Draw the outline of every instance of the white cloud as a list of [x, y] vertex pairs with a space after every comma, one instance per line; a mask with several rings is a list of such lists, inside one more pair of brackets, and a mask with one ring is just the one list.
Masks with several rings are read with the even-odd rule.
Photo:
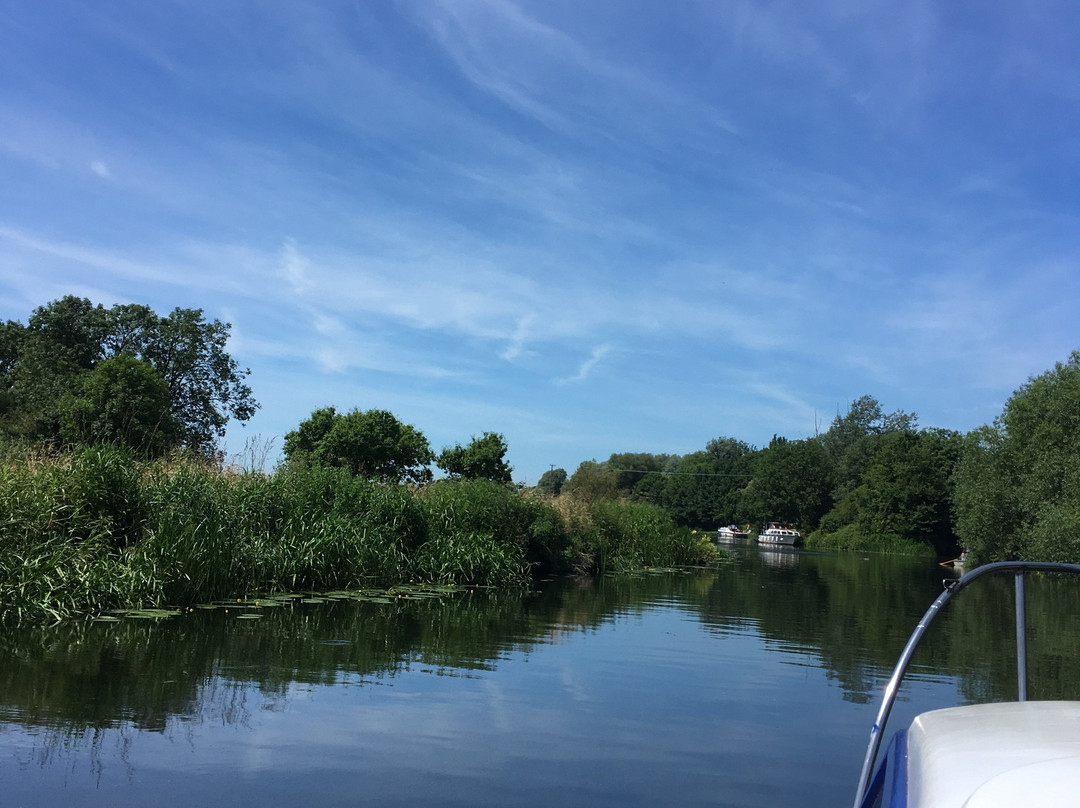
[[110, 170], [106, 163], [100, 160], [95, 160], [90, 165], [91, 172], [103, 179], [110, 180], [113, 178]]
[[598, 363], [608, 355], [611, 351], [611, 345], [604, 344], [596, 347], [592, 351], [590, 357], [581, 363], [576, 374], [573, 376], [560, 379], [555, 382], [559, 385], [582, 382], [586, 380]]
[[299, 252], [294, 239], [289, 238], [283, 243], [280, 253], [280, 266], [279, 273], [289, 284], [297, 294], [302, 294], [308, 290], [311, 285], [308, 275], [310, 263], [306, 257]]
[[512, 361], [521, 355], [524, 349], [524, 346], [535, 318], [531, 313], [520, 318], [514, 333], [511, 338], [506, 348], [499, 354], [501, 358], [507, 361]]

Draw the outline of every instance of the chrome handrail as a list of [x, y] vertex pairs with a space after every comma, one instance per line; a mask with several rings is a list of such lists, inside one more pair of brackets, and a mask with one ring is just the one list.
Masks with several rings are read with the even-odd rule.
[[860, 775], [854, 808], [859, 808], [866, 794], [874, 764], [881, 745], [882, 734], [898, 692], [900, 684], [916, 648], [930, 624], [944, 605], [956, 594], [975, 580], [987, 574], [1011, 572], [1015, 574], [1016, 610], [1017, 664], [1018, 692], [1020, 701], [1027, 701], [1026, 613], [1025, 606], [1024, 573], [1030, 571], [1080, 574], [1080, 564], [1071, 564], [1048, 562], [1007, 561], [991, 563], [978, 567], [957, 579], [944, 581], [945, 590], [934, 601], [920, 620], [907, 642], [886, 686], [881, 706], [870, 734], [870, 739]]

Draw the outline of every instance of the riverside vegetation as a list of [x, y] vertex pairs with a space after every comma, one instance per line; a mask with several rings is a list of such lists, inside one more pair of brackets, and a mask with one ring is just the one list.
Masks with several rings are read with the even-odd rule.
[[[1080, 351], [1016, 391], [995, 423], [967, 433], [919, 427], [915, 413], [886, 413], [871, 395], [858, 399], [823, 432], [799, 441], [776, 436], [763, 448], [724, 436], [685, 456], [627, 452], [581, 463], [573, 474], [552, 468], [531, 491], [513, 484], [504, 436], [492, 431], [435, 454], [421, 432], [384, 410], [319, 408], [284, 438], [284, 462], [272, 474], [228, 468], [216, 448], [228, 420], [247, 421], [258, 407], [243, 371], [224, 349], [230, 326], [183, 308], [163, 318], [142, 305], [97, 306], [71, 295], [37, 309], [26, 323], [0, 323], [0, 616], [44, 617], [143, 604], [176, 604], [285, 589], [322, 590], [408, 580], [496, 586], [518, 584], [534, 576], [707, 562], [713, 550], [692, 530], [771, 519], [795, 523], [812, 548], [940, 555], [968, 547], [978, 561], [1012, 558], [1080, 561]], [[432, 463], [448, 476], [433, 483]]]
[[712, 551], [708, 542], [675, 525], [661, 508], [642, 503], [556, 503], [486, 479], [446, 479], [421, 487], [371, 482], [339, 468], [315, 466], [286, 467], [271, 475], [254, 472], [230, 473], [187, 453], [142, 461], [120, 446], [95, 445], [52, 456], [9, 454], [0, 467], [0, 613], [5, 618], [45, 619], [119, 608], [186, 604], [285, 591], [319, 591], [360, 588], [409, 580], [487, 586], [516, 586], [534, 576], [575, 572], [593, 574], [623, 569], [706, 562]]

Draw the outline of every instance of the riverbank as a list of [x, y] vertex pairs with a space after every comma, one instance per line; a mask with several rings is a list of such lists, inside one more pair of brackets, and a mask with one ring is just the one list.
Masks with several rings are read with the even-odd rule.
[[676, 526], [664, 510], [641, 502], [552, 500], [484, 480], [444, 480], [419, 488], [373, 484], [335, 468], [282, 469], [272, 474], [231, 472], [184, 454], [143, 462], [113, 446], [97, 446], [62, 455], [8, 455], [0, 465], [0, 619], [44, 620], [110, 609], [189, 604], [274, 591], [311, 591], [415, 581], [493, 586], [521, 586], [537, 575], [594, 574], [620, 569], [702, 563], [714, 552], [707, 542]]

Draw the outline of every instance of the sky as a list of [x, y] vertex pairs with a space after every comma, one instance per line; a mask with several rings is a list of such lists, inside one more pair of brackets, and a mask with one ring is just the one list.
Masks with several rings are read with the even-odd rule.
[[246, 425], [231, 424], [224, 447], [232, 457], [278, 457], [284, 436], [319, 407], [386, 409], [423, 432], [436, 452], [489, 431], [504, 435], [515, 480], [533, 485], [544, 471], [622, 452], [688, 454], [725, 435], [764, 447], [775, 434], [798, 440], [822, 431], [859, 396], [873, 395], [886, 411], [916, 412], [921, 426], [967, 431], [995, 419], [1014, 390], [1080, 348], [1080, 9], [1070, 0], [1018, 3], [851, 0], [650, 0], [308, 0], [302, 3], [175, 0], [12, 0], [0, 16], [0, 318], [25, 322], [36, 308], [71, 293], [105, 305], [141, 302], [164, 314], [183, 306], [232, 325], [228, 350], [244, 369], [261, 409]]

